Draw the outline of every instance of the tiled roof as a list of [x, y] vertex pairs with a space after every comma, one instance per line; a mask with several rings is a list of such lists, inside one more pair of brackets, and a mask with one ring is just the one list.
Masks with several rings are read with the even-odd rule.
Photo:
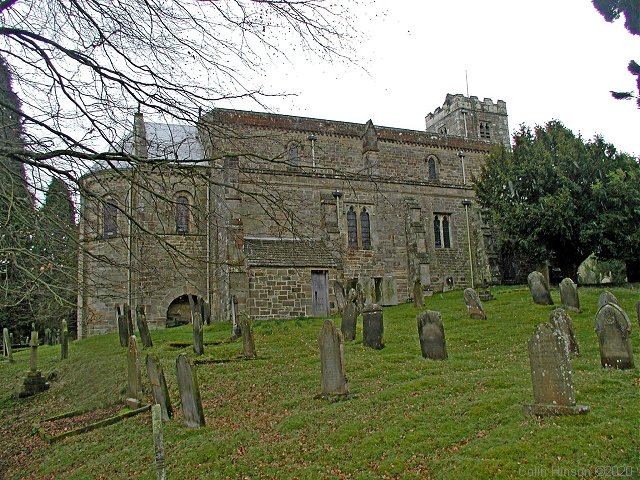
[[317, 267], [334, 268], [338, 265], [327, 248], [321, 240], [317, 239], [275, 238], [267, 238], [245, 237], [244, 244], [244, 251], [245, 252], [249, 266], [291, 267]]

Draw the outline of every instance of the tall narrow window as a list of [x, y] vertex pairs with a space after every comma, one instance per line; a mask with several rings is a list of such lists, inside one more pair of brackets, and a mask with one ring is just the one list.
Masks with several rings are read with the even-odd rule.
[[448, 215], [444, 215], [442, 221], [443, 244], [444, 249], [445, 248], [451, 248], [450, 234], [449, 223], [449, 217]]
[[190, 217], [189, 200], [186, 196], [182, 195], [176, 198], [176, 208], [175, 212], [176, 222], [176, 232], [183, 234], [189, 233], [190, 227], [189, 223]]
[[347, 213], [347, 223], [348, 245], [349, 248], [358, 248], [357, 233], [357, 219], [356, 214], [353, 207], [350, 207]]
[[369, 214], [366, 210], [366, 208], [363, 208], [360, 214], [361, 239], [362, 243], [362, 249], [371, 249], [370, 226], [370, 219]]
[[117, 235], [117, 221], [118, 209], [116, 205], [112, 202], [108, 202], [103, 205], [103, 237], [109, 237]]
[[434, 218], [434, 233], [435, 247], [437, 248], [441, 248], [442, 246], [441, 233], [441, 225], [440, 218], [436, 215]]
[[451, 248], [450, 214], [434, 214], [434, 243], [436, 248]]
[[432, 157], [430, 157], [427, 162], [428, 166], [428, 178], [429, 180], [433, 180], [437, 179], [436, 164], [436, 160]]
[[298, 145], [294, 143], [290, 143], [288, 147], [287, 153], [288, 167], [290, 169], [296, 169], [300, 166], [299, 158], [299, 154]]

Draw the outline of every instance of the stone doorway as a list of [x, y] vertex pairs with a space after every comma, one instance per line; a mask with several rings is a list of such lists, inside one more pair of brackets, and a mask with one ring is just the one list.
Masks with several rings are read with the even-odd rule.
[[[191, 323], [191, 310], [189, 300], [187, 294], [184, 294], [174, 299], [168, 307], [166, 317], [166, 328], [174, 327]], [[195, 296], [196, 303], [200, 297]]]

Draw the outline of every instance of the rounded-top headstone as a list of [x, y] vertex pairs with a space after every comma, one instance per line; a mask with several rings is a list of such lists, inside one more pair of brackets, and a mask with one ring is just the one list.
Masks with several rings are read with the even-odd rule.
[[534, 303], [542, 305], [553, 305], [553, 301], [550, 294], [550, 290], [547, 282], [543, 274], [534, 270], [528, 276], [527, 281]]
[[448, 358], [446, 347], [446, 341], [444, 329], [441, 318], [441, 314], [436, 311], [428, 310], [416, 316], [422, 355], [425, 358], [436, 360], [443, 360]]
[[602, 366], [620, 369], [624, 369], [633, 368], [634, 364], [631, 342], [631, 323], [629, 317], [620, 306], [609, 303], [604, 305], [598, 310], [595, 320], [595, 329], [598, 336]]
[[609, 304], [620, 306], [619, 302], [615, 296], [609, 291], [606, 290], [600, 294], [597, 305], [598, 309], [602, 308], [604, 305]]
[[577, 286], [571, 278], [565, 278], [560, 282], [559, 286], [561, 301], [562, 306], [568, 310], [578, 312], [580, 312], [580, 304]]

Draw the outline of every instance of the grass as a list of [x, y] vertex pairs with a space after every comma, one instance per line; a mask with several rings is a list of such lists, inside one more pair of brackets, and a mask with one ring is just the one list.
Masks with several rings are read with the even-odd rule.
[[[469, 320], [460, 290], [427, 298], [426, 307], [443, 313], [449, 359], [439, 363], [420, 356], [415, 317], [419, 310], [408, 304], [384, 309], [386, 347], [379, 352], [362, 347], [361, 320], [356, 341], [345, 344], [346, 370], [355, 399], [331, 404], [313, 397], [320, 392], [318, 337], [323, 319], [256, 322], [253, 331], [260, 360], [202, 364], [197, 367], [207, 426], [196, 431], [182, 426], [174, 363], [179, 353], [192, 354], [190, 347], [171, 347], [169, 343], [191, 340], [189, 326], [152, 332], [155, 347], [142, 351], [160, 355], [177, 416], [164, 429], [169, 478], [329, 479], [336, 478], [462, 479], [552, 477], [554, 472], [577, 472], [573, 477], [597, 478], [596, 466], [626, 467], [627, 478], [640, 478], [640, 441], [639, 430], [640, 382], [637, 368], [623, 371], [601, 369], [593, 321], [600, 288], [580, 288], [583, 313], [571, 313], [582, 355], [572, 362], [577, 403], [590, 405], [592, 411], [586, 416], [534, 419], [523, 416], [522, 404], [533, 401], [526, 343], [536, 324], [546, 321], [553, 307], [533, 305], [526, 287], [494, 288], [496, 300], [484, 303], [489, 320]], [[0, 455], [0, 478], [138, 478], [155, 479], [150, 415], [145, 414], [49, 446], [31, 434], [31, 422], [66, 411], [101, 407], [124, 401], [126, 386], [126, 350], [120, 347], [117, 335], [111, 334], [71, 343], [69, 360], [59, 361], [59, 347], [40, 347], [40, 364], [44, 374], [57, 373], [49, 391], [24, 401], [15, 398], [28, 364], [28, 351], [16, 352], [17, 363], [0, 362]], [[632, 288], [612, 288], [634, 325], [633, 342], [638, 345], [635, 308], [640, 292]], [[241, 342], [205, 346], [205, 359], [235, 358], [241, 351]], [[215, 324], [205, 328], [205, 341], [222, 342], [231, 334], [229, 324]], [[558, 304], [558, 291], [552, 293]]]

